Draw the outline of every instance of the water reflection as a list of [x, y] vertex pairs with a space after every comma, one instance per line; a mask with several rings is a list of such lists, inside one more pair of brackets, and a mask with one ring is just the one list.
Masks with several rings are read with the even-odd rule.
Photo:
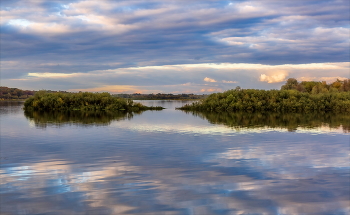
[[346, 134], [350, 131], [350, 114], [334, 113], [321, 112], [301, 113], [289, 113], [267, 112], [224, 112], [220, 113], [210, 112], [190, 112], [186, 111], [186, 113], [191, 113], [195, 116], [197, 116], [207, 120], [213, 124], [222, 124], [229, 127], [239, 130], [243, 128], [253, 129], [254, 128], [279, 128], [286, 129], [289, 131], [295, 131], [301, 128], [304, 129], [312, 129], [322, 127], [328, 127], [332, 129], [337, 129], [341, 127]]
[[141, 111], [139, 112], [113, 111], [115, 112], [107, 111], [31, 111], [25, 110], [24, 114], [27, 119], [34, 123], [36, 127], [44, 128], [49, 125], [62, 126], [68, 124], [74, 124], [82, 126], [104, 126], [108, 125], [113, 121], [118, 121], [128, 119], [128, 120], [132, 119], [134, 115], [138, 115], [142, 113]]
[[1, 101], [0, 99], [0, 115], [3, 115], [11, 113], [16, 113], [21, 112], [21, 109], [19, 107], [23, 105], [24, 101]]
[[[158, 112], [147, 111], [129, 120], [124, 114], [108, 116], [98, 113], [84, 113], [80, 112], [66, 113], [23, 113], [18, 105], [19, 112], [8, 111], [1, 116], [0, 210], [2, 214], [92, 214], [107, 215], [120, 214], [177, 214], [181, 215], [228, 214], [263, 214], [268, 215], [325, 214], [346, 214], [349, 210], [349, 133], [280, 132], [276, 129], [271, 129], [267, 132], [255, 133], [236, 132], [227, 125], [237, 129], [257, 130], [262, 127], [283, 128], [293, 131], [303, 125], [306, 129], [327, 125], [334, 127], [347, 125], [347, 116], [316, 115], [304, 116], [292, 115], [284, 116], [230, 116], [231, 121], [224, 123], [223, 116], [206, 116], [168, 109]], [[48, 129], [37, 129], [28, 125], [28, 119], [40, 126], [48, 126]], [[296, 120], [290, 125], [282, 120]], [[79, 126], [60, 126], [74, 123]], [[214, 132], [218, 127], [222, 128], [221, 132]], [[86, 126], [96, 124], [109, 126]]]

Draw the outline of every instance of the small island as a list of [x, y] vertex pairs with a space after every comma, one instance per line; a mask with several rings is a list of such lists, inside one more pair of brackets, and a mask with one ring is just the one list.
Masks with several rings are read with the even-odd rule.
[[342, 81], [338, 80], [330, 84], [326, 84], [326, 82], [303, 81], [299, 83], [296, 79], [290, 78], [285, 85], [281, 86], [281, 90], [269, 90], [247, 89], [242, 89], [238, 87], [235, 89], [226, 91], [222, 93], [216, 93], [209, 95], [206, 99], [178, 108], [180, 110], [195, 111], [230, 112], [241, 111], [270, 111], [293, 112], [327, 111], [340, 112], [350, 112], [350, 79]]
[[154, 107], [152, 106], [150, 107], [140, 104], [132, 101], [134, 100], [115, 97], [106, 92], [102, 93], [81, 92], [77, 93], [57, 92], [48, 92], [43, 90], [35, 93], [35, 95], [27, 99], [24, 103], [24, 110], [38, 110], [42, 111], [53, 110], [92, 110], [125, 111], [133, 111], [156, 110], [161, 110], [165, 108], [158, 106]]

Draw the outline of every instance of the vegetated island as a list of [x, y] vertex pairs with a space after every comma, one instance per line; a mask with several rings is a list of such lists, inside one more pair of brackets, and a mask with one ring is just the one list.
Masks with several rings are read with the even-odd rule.
[[121, 111], [132, 111], [155, 110], [161, 110], [165, 108], [158, 106], [152, 106], [150, 107], [140, 104], [132, 101], [134, 100], [115, 97], [106, 92], [102, 93], [81, 92], [77, 93], [50, 92], [48, 92], [43, 90], [37, 92], [31, 97], [24, 101], [24, 110], [38, 110], [42, 111], [53, 110], [82, 110], [86, 111], [91, 110]]
[[293, 112], [327, 111], [342, 112], [350, 112], [350, 79], [344, 80], [345, 81], [338, 80], [330, 84], [325, 82], [303, 81], [299, 83], [295, 78], [288, 79], [286, 84], [281, 87], [281, 90], [268, 90], [246, 89], [241, 89], [238, 87], [235, 89], [226, 91], [222, 93], [216, 93], [209, 95], [206, 99], [190, 104], [184, 106], [176, 109], [192, 111], [206, 111], [223, 112], [246, 111], [270, 111]]

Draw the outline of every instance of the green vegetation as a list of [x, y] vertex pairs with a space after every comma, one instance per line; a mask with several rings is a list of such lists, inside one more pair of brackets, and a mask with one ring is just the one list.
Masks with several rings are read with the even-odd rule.
[[303, 81], [299, 83], [296, 79], [292, 78], [289, 78], [286, 83], [281, 88], [281, 90], [296, 90], [300, 92], [305, 92], [313, 94], [325, 93], [332, 92], [330, 93], [343, 92], [349, 92], [350, 90], [350, 79], [347, 79], [342, 81], [338, 79], [335, 82], [328, 84], [324, 81], [323, 82], [309, 81]]
[[343, 131], [347, 133], [350, 132], [350, 115], [346, 113], [320, 112], [299, 113], [295, 113], [261, 112], [248, 112], [244, 111], [236, 112], [223, 112], [219, 113], [213, 112], [190, 112], [186, 111], [186, 113], [191, 113], [196, 116], [198, 116], [207, 120], [213, 124], [222, 124], [237, 130], [244, 128], [281, 128], [286, 129], [289, 131], [294, 131], [300, 128], [308, 129], [317, 128], [323, 126], [334, 128], [339, 128], [342, 126]]
[[118, 121], [122, 120], [131, 119], [136, 114], [141, 114], [142, 111], [135, 112], [119, 111], [73, 111], [69, 110], [59, 111], [41, 111], [25, 110], [24, 114], [26, 118], [34, 122], [35, 126], [43, 128], [49, 125], [53, 125], [62, 126], [68, 124], [77, 124], [85, 126], [98, 126], [109, 125], [113, 121]]
[[13, 100], [22, 99], [26, 99], [35, 94], [35, 91], [26, 90], [22, 90], [17, 88], [10, 88], [2, 86], [0, 88], [0, 100]]
[[[349, 80], [341, 81], [338, 80], [330, 85], [327, 85], [323, 82], [317, 82], [317, 84], [313, 86], [313, 82], [302, 82], [299, 84], [296, 80], [289, 79], [286, 84], [282, 86], [282, 90], [268, 90], [242, 89], [238, 88], [221, 93], [215, 93], [210, 95], [205, 99], [195, 103], [178, 108], [182, 110], [201, 111], [229, 112], [240, 111], [273, 111], [296, 112], [325, 111], [342, 112], [350, 112], [350, 101]], [[297, 90], [298, 86], [305, 86], [303, 91]], [[308, 86], [312, 86], [310, 93]]]
[[38, 110], [42, 111], [55, 110], [90, 110], [127, 111], [157, 110], [165, 109], [159, 106], [155, 107], [148, 107], [143, 105], [139, 103], [135, 103], [129, 99], [117, 98], [112, 96], [108, 93], [92, 93], [88, 92], [70, 93], [65, 93], [59, 92], [51, 93], [44, 91], [38, 91], [35, 95], [27, 99], [24, 104], [24, 110]]
[[187, 100], [202, 99], [206, 97], [207, 97], [207, 95], [203, 95], [187, 94], [180, 94], [176, 95], [172, 94], [165, 94], [161, 93], [153, 94], [145, 94], [135, 93], [133, 94], [116, 94], [112, 96], [114, 96], [123, 98], [127, 98], [135, 100]]

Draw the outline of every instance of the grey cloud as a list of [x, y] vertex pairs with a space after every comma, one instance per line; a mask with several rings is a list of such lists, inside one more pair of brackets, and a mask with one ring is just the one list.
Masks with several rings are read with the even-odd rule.
[[[17, 67], [3, 71], [6, 77], [19, 77], [28, 72], [47, 72], [62, 73], [87, 72], [97, 70], [141, 66], [168, 65], [202, 63], [252, 63], [271, 64], [330, 62], [348, 62], [350, 55], [349, 51], [348, 26], [349, 4], [345, 1], [277, 1], [273, 0], [255, 1], [233, 1], [231, 6], [229, 1], [185, 1], [153, 1], [102, 1], [97, 4], [92, 1], [27, 1], [24, 5], [17, 1], [4, 1], [1, 6], [3, 11], [12, 12], [4, 15], [4, 19], [27, 20], [34, 23], [39, 22], [49, 26], [54, 23], [65, 29], [60, 32], [51, 32], [50, 29], [38, 31], [43, 26], [34, 28], [11, 25], [6, 21], [1, 26], [1, 61], [20, 61], [28, 66], [21, 69]], [[45, 62], [60, 66], [41, 66]], [[90, 22], [83, 19], [94, 14]], [[150, 77], [154, 79], [166, 80], [158, 77]], [[188, 78], [184, 83], [194, 81]]]

